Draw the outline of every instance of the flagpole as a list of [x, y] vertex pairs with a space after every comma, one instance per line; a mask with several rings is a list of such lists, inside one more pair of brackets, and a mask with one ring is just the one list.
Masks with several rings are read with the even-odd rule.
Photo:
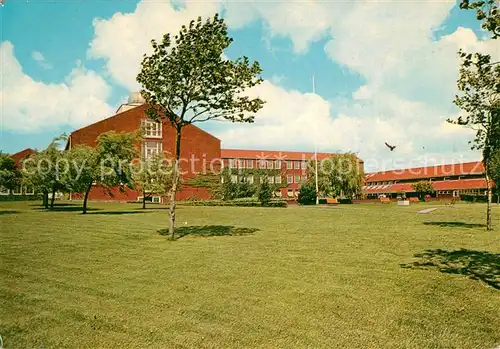
[[[316, 205], [320, 204], [319, 203], [319, 195], [318, 176], [318, 165], [317, 146], [317, 124], [315, 128], [316, 131], [314, 137], [314, 145], [315, 151], [314, 149], [315, 157], [315, 177], [316, 195]], [[312, 84], [313, 94], [315, 94], [315, 77], [313, 74], [312, 79]]]

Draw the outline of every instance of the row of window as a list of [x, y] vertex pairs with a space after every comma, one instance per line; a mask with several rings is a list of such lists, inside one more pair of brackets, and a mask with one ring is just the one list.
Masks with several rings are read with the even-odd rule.
[[[262, 160], [244, 159], [228, 159], [228, 168], [253, 169], [254, 167], [254, 162], [256, 162], [256, 167], [260, 169], [282, 169], [282, 160], [268, 160], [260, 159]], [[307, 169], [307, 161], [294, 161], [288, 160], [284, 161], [287, 169]]]
[[[432, 178], [428, 178], [424, 180], [439, 181], [458, 180], [463, 179], [463, 176], [457, 176], [453, 177], [448, 177]], [[394, 184], [399, 182], [397, 181], [383, 181], [379, 182], [370, 182], [367, 184], [372, 185], [381, 185]], [[405, 180], [402, 182], [406, 182], [410, 180]], [[471, 178], [470, 176], [467, 178]], [[410, 181], [415, 181], [413, 180], [412, 180]]]
[[[295, 176], [291, 175], [287, 175], [287, 184], [300, 183], [302, 183], [307, 180], [306, 176], [295, 175]], [[281, 184], [281, 176], [268, 176], [267, 179], [269, 183], [276, 184]], [[241, 180], [241, 181], [246, 182], [250, 184], [254, 183], [254, 175], [250, 175], [239, 179]], [[238, 175], [231, 175], [231, 180], [234, 184], [238, 182], [239, 178]]]
[[14, 189], [15, 190], [11, 190], [1, 187], [0, 188], [0, 195], [8, 195], [12, 193], [14, 195], [34, 195], [34, 190], [32, 187], [20, 186], [19, 186]]

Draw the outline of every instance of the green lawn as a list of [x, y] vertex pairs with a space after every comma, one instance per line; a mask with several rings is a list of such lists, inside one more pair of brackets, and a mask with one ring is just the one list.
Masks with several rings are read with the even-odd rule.
[[[415, 214], [419, 209], [432, 206], [422, 204], [406, 207], [375, 205], [348, 205], [335, 207], [243, 208], [221, 207], [180, 207], [177, 214], [179, 233], [187, 234], [173, 243], [156, 231], [167, 226], [167, 210], [158, 208], [141, 211], [139, 205], [90, 203], [90, 215], [81, 215], [78, 207], [59, 207], [57, 212], [48, 212], [33, 203], [0, 203], [0, 332], [7, 348], [165, 348], [492, 348], [500, 343], [500, 208], [494, 207], [496, 231], [488, 234], [482, 226], [485, 207], [480, 205], [439, 206], [438, 210], [426, 215]], [[413, 255], [432, 250], [419, 257]]]

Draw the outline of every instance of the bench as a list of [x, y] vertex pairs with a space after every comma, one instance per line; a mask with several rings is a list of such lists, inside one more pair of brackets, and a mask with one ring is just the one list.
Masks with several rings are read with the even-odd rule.
[[391, 202], [390, 198], [386, 197], [382, 197], [384, 198], [380, 198], [380, 202], [383, 203], [389, 203]]
[[327, 198], [326, 201], [327, 204], [339, 204], [338, 200], [335, 198]]

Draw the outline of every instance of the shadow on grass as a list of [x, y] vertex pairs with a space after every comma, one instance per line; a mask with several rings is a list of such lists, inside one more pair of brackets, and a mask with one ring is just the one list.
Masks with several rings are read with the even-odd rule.
[[0, 215], [16, 214], [21, 212], [22, 211], [14, 210], [0, 210]]
[[[177, 239], [181, 238], [188, 235], [195, 236], [203, 237], [222, 236], [238, 236], [254, 234], [256, 232], [260, 230], [256, 228], [238, 228], [233, 226], [213, 225], [205, 225], [203, 226], [190, 226], [180, 227], [176, 228], [175, 233]], [[169, 229], [161, 229], [157, 231], [161, 235], [169, 235]]]
[[400, 266], [404, 268], [427, 269], [436, 269], [443, 273], [463, 275], [475, 280], [479, 280], [500, 291], [500, 254], [493, 253], [485, 251], [477, 251], [464, 249], [456, 250], [429, 249], [421, 253], [413, 255], [421, 260], [408, 264], [403, 264]]
[[[49, 212], [74, 212], [81, 211], [84, 209], [80, 206], [55, 206], [52, 208], [45, 209], [47, 208], [43, 207], [39, 207], [35, 208], [38, 210], [41, 210]], [[97, 211], [102, 209], [92, 208], [87, 208], [87, 211]]]
[[423, 223], [425, 225], [432, 225], [442, 227], [451, 227], [470, 228], [468, 229], [477, 228], [483, 228], [487, 226], [484, 224], [480, 224], [470, 223], [451, 221], [453, 222], [443, 221], [428, 221]]
[[102, 215], [119, 215], [138, 214], [145, 214], [150, 213], [153, 211], [139, 210], [136, 210], [132, 211], [103, 211], [91, 212], [87, 214]]

